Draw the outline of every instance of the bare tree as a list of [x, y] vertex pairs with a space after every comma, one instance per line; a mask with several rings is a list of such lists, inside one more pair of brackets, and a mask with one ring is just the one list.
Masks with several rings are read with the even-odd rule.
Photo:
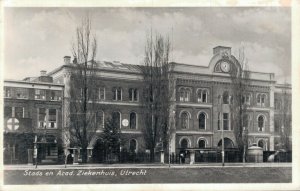
[[232, 95], [230, 107], [231, 113], [231, 122], [234, 132], [235, 137], [238, 147], [241, 159], [242, 157], [244, 162], [245, 162], [247, 147], [248, 149], [248, 128], [250, 120], [249, 121], [249, 116], [247, 113], [247, 109], [249, 105], [250, 99], [250, 93], [249, 91], [250, 87], [249, 72], [247, 66], [247, 60], [244, 54], [244, 48], [239, 49], [239, 56], [238, 61], [241, 67], [240, 68], [234, 67], [233, 68], [230, 73], [232, 84]]
[[96, 64], [95, 60], [97, 47], [96, 37], [91, 34], [92, 28], [90, 17], [88, 17], [83, 20], [81, 25], [76, 30], [76, 37], [72, 45], [72, 52], [74, 59], [71, 70], [70, 83], [70, 95], [69, 116], [70, 120], [67, 126], [69, 136], [65, 138], [70, 140], [70, 144], [81, 148], [82, 163], [87, 163], [87, 148], [90, 142], [93, 138], [98, 127], [97, 120], [97, 115], [98, 105], [94, 103], [98, 98], [98, 93], [96, 81], [97, 81], [96, 74]]
[[[291, 144], [290, 140], [291, 134], [291, 121], [292, 123], [291, 107], [292, 103], [291, 96], [287, 91], [285, 86], [282, 90], [282, 92], [279, 96], [279, 114], [277, 120], [279, 121], [280, 129], [280, 146], [281, 148], [287, 150], [285, 151], [291, 150]], [[284, 85], [287, 86], [287, 84]]]
[[147, 38], [147, 42], [145, 48], [145, 53], [144, 66], [140, 68], [142, 68], [143, 81], [143, 94], [142, 98], [143, 116], [144, 125], [143, 132], [146, 147], [150, 149], [150, 159], [153, 163], [155, 154], [155, 148], [159, 142], [163, 144], [163, 149], [167, 151], [169, 139], [169, 130], [168, 126], [169, 122], [169, 116], [170, 102], [171, 94], [169, 81], [171, 77], [171, 71], [170, 73], [171, 66], [169, 63], [169, 57], [170, 43], [168, 37], [165, 38], [158, 34], [156, 34], [154, 41], [151, 36]]

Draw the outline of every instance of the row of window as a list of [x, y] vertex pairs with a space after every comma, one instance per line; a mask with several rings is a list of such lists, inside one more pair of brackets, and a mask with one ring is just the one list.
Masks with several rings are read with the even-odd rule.
[[44, 129], [51, 128], [49, 129], [53, 129], [57, 128], [57, 110], [55, 109], [42, 108], [38, 108], [38, 128]]
[[[223, 113], [223, 117], [220, 112], [219, 114], [218, 112], [218, 127], [217, 125], [218, 130], [222, 130], [221, 128], [223, 125], [223, 130], [227, 130], [228, 131], [233, 130], [231, 129], [230, 118], [229, 113]], [[207, 129], [207, 121], [208, 117], [206, 113], [204, 112], [200, 112], [197, 117], [198, 119], [198, 128], [203, 130]], [[180, 114], [181, 124], [181, 128], [184, 129], [189, 129], [189, 125], [190, 123], [189, 121], [191, 117], [190, 113], [189, 113], [185, 111]], [[258, 131], [262, 132], [265, 131], [265, 127], [266, 117], [262, 114], [257, 117]], [[248, 128], [249, 126], [250, 118], [249, 120], [249, 115], [245, 115], [243, 121], [243, 127], [244, 127]], [[222, 120], [221, 119], [222, 116]]]
[[[179, 140], [180, 149], [181, 148], [187, 148], [191, 147], [191, 141], [186, 137], [185, 137]], [[197, 142], [198, 148], [206, 148], [208, 146], [208, 142], [207, 139], [202, 137], [203, 138], [199, 138]], [[224, 141], [224, 146], [227, 148], [234, 148], [234, 145], [232, 140], [228, 138], [225, 138]], [[257, 141], [257, 145], [265, 150], [267, 150], [267, 143], [264, 139], [260, 139]], [[252, 141], [248, 140], [248, 145], [250, 146], [256, 143], [251, 143], [251, 142]], [[218, 146], [221, 146], [222, 144], [220, 139], [220, 143], [219, 141]]]
[[[122, 101], [123, 99], [123, 89], [120, 87], [113, 87], [111, 91], [112, 91], [112, 100], [117, 101]], [[137, 102], [138, 100], [138, 89], [136, 88], [130, 88], [129, 87], [128, 92], [129, 101], [132, 101]], [[101, 100], [106, 100], [106, 91], [105, 87], [100, 87], [97, 93], [99, 95], [95, 95], [96, 99]], [[81, 97], [83, 97], [83, 89], [80, 90], [81, 94]]]
[[[129, 121], [128, 125], [131, 130], [132, 129], [137, 129], [137, 120], [138, 122], [137, 114], [135, 112], [131, 112], [129, 115]], [[96, 115], [96, 119], [97, 123], [100, 127], [104, 128], [105, 120], [105, 113], [102, 111], [98, 111]], [[120, 112], [112, 112], [111, 115], [113, 121], [116, 122], [116, 125], [121, 128], [122, 122], [122, 117]], [[127, 124], [124, 123], [123, 125], [127, 126]]]
[[[179, 100], [182, 102], [189, 102], [191, 101], [191, 97], [192, 89], [190, 88], [181, 87], [179, 90]], [[208, 94], [209, 92], [208, 90], [204, 88], [205, 89], [199, 89], [201, 88], [197, 89], [196, 93], [197, 97], [197, 102], [207, 103]]]
[[[38, 128], [47, 129], [45, 128], [53, 129], [57, 128], [58, 114], [57, 109], [39, 108], [37, 108], [38, 122]], [[4, 117], [7, 118], [7, 129], [12, 130], [17, 130], [19, 127], [19, 120], [23, 118], [25, 118], [25, 114], [24, 107], [13, 107], [5, 106], [4, 109]]]
[[[191, 101], [191, 97], [192, 89], [187, 87], [181, 87], [179, 90], [179, 101], [182, 102], [189, 102]], [[196, 101], [200, 103], [207, 103], [208, 101], [208, 97], [209, 93], [208, 89], [203, 88], [199, 88], [196, 92]], [[228, 104], [233, 103], [233, 96], [228, 94], [230, 93], [228, 91], [224, 91], [222, 95], [223, 96], [219, 96], [219, 104], [223, 103], [224, 104]], [[266, 94], [258, 93], [256, 102], [258, 106], [265, 106], [266, 98], [267, 97]], [[242, 96], [242, 103], [245, 104], [250, 105], [251, 98], [251, 94], [249, 93], [248, 93]]]
[[[29, 88], [22, 88], [8, 87], [4, 87], [4, 97], [7, 98], [25, 99], [29, 99]], [[34, 99], [39, 100], [46, 100], [46, 90], [44, 89], [34, 89]], [[62, 91], [55, 90], [51, 90], [50, 93], [50, 100], [53, 101], [58, 101], [62, 100]]]
[[[53, 129], [57, 128], [58, 114], [58, 113], [57, 109], [47, 108], [37, 108], [38, 124], [38, 128], [42, 129], [46, 129], [48, 128]], [[19, 121], [20, 119], [25, 117], [24, 114], [24, 107], [13, 107], [5, 106], [4, 111], [4, 117], [8, 119], [7, 124], [7, 128], [11, 130], [17, 130], [19, 126]], [[137, 129], [137, 115], [134, 111], [129, 114], [129, 124], [128, 124], [130, 129]], [[97, 115], [97, 124], [103, 128], [104, 126], [104, 121], [105, 117], [103, 111], [98, 111], [96, 117]], [[121, 129], [121, 113], [119, 112], [113, 112], [112, 115], [112, 120], [114, 120]]]

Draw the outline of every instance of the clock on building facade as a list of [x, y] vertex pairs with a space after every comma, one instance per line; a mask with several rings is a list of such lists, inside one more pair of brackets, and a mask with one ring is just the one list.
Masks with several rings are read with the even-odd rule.
[[227, 61], [222, 61], [220, 65], [222, 72], [224, 72], [228, 73], [230, 71], [231, 67], [230, 63], [226, 62]]

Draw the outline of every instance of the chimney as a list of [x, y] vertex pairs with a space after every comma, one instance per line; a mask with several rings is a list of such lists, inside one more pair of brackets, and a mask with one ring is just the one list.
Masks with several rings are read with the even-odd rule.
[[219, 46], [217, 46], [213, 48], [213, 55], [220, 54], [226, 56], [230, 56], [231, 54], [231, 47]]
[[46, 76], [47, 71], [45, 70], [41, 70], [40, 72], [40, 76]]
[[71, 57], [69, 56], [64, 56], [64, 63], [65, 65], [69, 65], [70, 63]]

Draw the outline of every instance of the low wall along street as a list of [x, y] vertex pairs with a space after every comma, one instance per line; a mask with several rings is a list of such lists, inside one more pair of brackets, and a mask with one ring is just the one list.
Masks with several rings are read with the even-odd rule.
[[290, 183], [292, 180], [292, 167], [226, 167], [222, 168], [210, 167], [172, 168], [149, 168], [108, 168], [86, 169], [44, 169], [4, 170], [4, 185], [33, 184], [109, 184], [113, 184], [117, 183], [121, 184], [126, 183]]

